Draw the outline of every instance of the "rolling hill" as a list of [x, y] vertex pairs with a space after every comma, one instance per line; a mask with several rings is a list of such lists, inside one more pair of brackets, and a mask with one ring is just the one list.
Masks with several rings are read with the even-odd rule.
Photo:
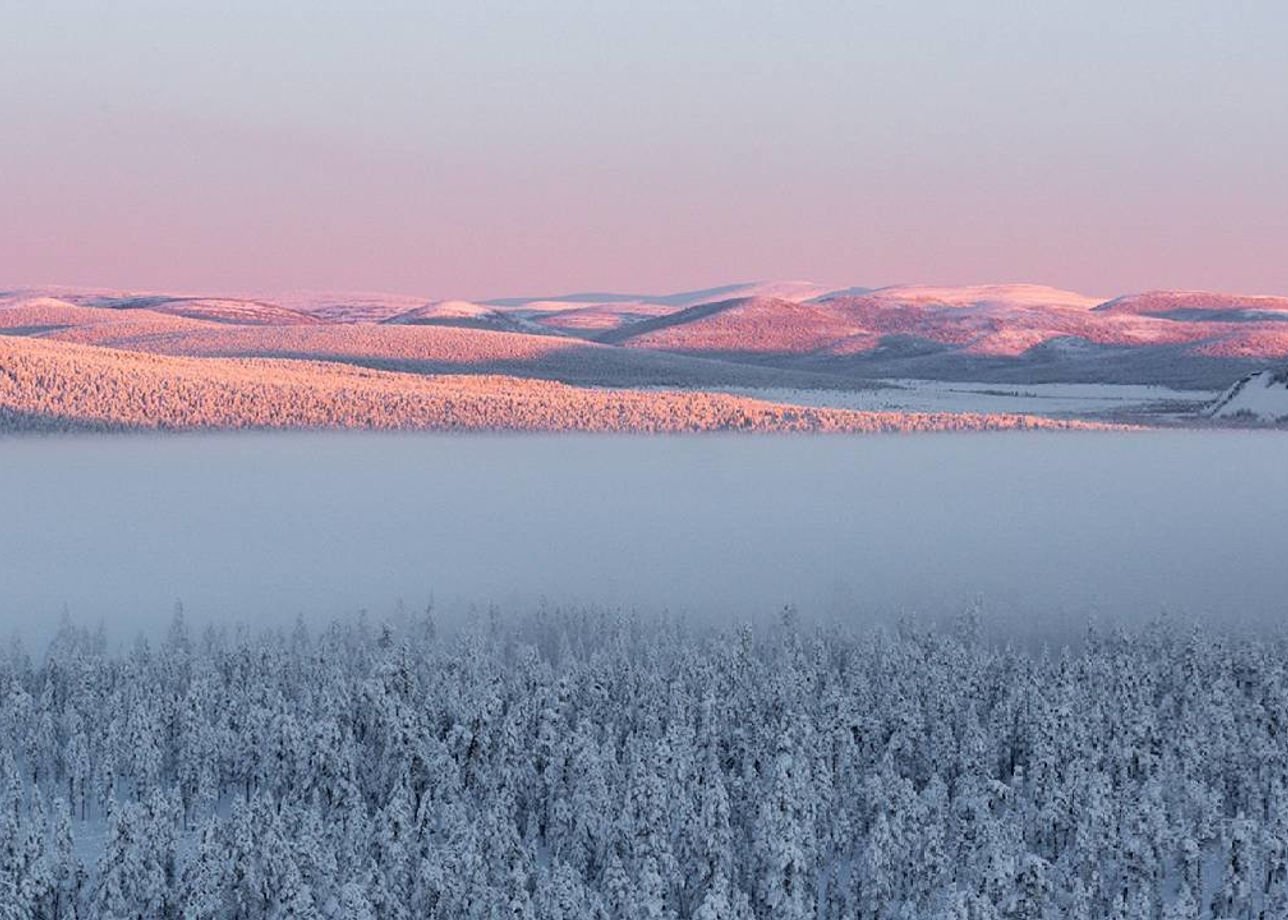
[[[598, 391], [700, 391], [707, 394], [846, 392], [915, 379], [1013, 385], [1062, 384], [1134, 384], [1217, 391], [1244, 377], [1288, 360], [1288, 297], [1158, 290], [1106, 299], [1034, 284], [831, 288], [806, 282], [738, 284], [674, 294], [579, 293], [548, 297], [459, 300], [344, 292], [237, 295], [47, 288], [0, 291], [0, 338], [69, 346], [73, 363], [87, 366], [86, 348], [145, 355], [184, 361], [162, 365], [189, 373], [204, 360], [221, 380], [231, 366], [219, 362], [250, 361], [259, 372], [283, 379], [306, 362], [313, 370], [306, 379], [324, 381], [319, 366], [334, 365], [334, 373], [381, 372], [429, 381], [470, 376], [513, 391], [519, 381], [555, 383], [575, 388], [582, 406], [605, 406]], [[846, 400], [800, 396], [799, 406], [844, 405]], [[412, 412], [420, 425], [434, 413]]]
[[992, 285], [956, 288], [900, 286], [858, 294], [838, 293], [797, 302], [755, 297], [700, 305], [615, 328], [596, 337], [599, 342], [824, 373], [849, 379], [920, 378], [973, 381], [1161, 384], [1187, 388], [1217, 388], [1288, 354], [1288, 298], [1193, 293], [1134, 295], [1107, 301], [1037, 285]]
[[386, 429], [652, 432], [739, 431], [867, 432], [929, 430], [983, 430], [1093, 427], [1074, 421], [1060, 421], [1010, 414], [881, 413], [784, 405], [718, 393], [589, 388], [489, 374], [429, 375], [376, 371], [335, 363], [298, 360], [198, 358], [155, 355], [20, 336], [0, 337], [0, 430], [60, 431], [154, 429], [329, 428]]
[[1102, 313], [1153, 316], [1175, 320], [1230, 322], [1288, 321], [1288, 297], [1257, 295], [1240, 295], [1187, 291], [1155, 291], [1116, 298], [1096, 307], [1097, 312]]

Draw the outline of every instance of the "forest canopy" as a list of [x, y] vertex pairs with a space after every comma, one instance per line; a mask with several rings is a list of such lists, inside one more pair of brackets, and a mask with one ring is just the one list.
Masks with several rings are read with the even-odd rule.
[[1235, 638], [1159, 622], [1132, 632], [1091, 631], [1076, 649], [1024, 651], [983, 640], [972, 616], [944, 629], [902, 628], [861, 633], [802, 625], [789, 608], [774, 626], [719, 629], [600, 611], [543, 609], [520, 620], [485, 617], [467, 628], [444, 630], [429, 611], [381, 624], [358, 619], [276, 632], [212, 629], [193, 636], [179, 613], [165, 639], [113, 652], [103, 635], [67, 623], [37, 660], [15, 647], [0, 663], [0, 899], [12, 917], [270, 917], [1027, 918], [1288, 916], [1288, 644], [1283, 637]]

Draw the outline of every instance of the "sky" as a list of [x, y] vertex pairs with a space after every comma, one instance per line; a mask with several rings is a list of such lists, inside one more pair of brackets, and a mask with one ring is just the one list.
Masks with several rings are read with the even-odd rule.
[[839, 285], [1034, 281], [1101, 295], [1164, 287], [1288, 294], [1288, 5], [1279, 0], [1081, 0], [1077, 2], [614, 2], [173, 2], [0, 0], [0, 286], [49, 284], [199, 291], [359, 290], [470, 298], [606, 290], [652, 293], [757, 279], [804, 279]]

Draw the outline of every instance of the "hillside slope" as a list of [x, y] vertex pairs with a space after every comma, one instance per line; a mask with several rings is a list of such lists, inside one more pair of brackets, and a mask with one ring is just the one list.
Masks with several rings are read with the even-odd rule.
[[667, 294], [582, 293], [554, 297], [446, 300], [397, 295], [298, 292], [284, 295], [221, 296], [62, 288], [0, 291], [0, 335], [36, 336], [152, 353], [216, 357], [258, 357], [332, 361], [370, 368], [423, 373], [500, 374], [591, 386], [862, 388], [874, 380], [923, 379], [1007, 384], [1074, 383], [1148, 384], [1195, 390], [1222, 390], [1245, 375], [1288, 359], [1288, 297], [1188, 291], [1152, 291], [1107, 299], [1035, 284], [831, 288], [807, 282], [755, 282]]
[[836, 385], [835, 379], [805, 371], [765, 367], [655, 351], [621, 349], [573, 338], [451, 323], [374, 324], [370, 323], [269, 326], [240, 326], [185, 319], [146, 311], [90, 311], [74, 320], [62, 312], [0, 310], [0, 334], [11, 317], [19, 331], [61, 341], [157, 354], [194, 357], [284, 358], [344, 363], [369, 368], [413, 373], [499, 374], [591, 386], [758, 387], [783, 386], [814, 387]]
[[777, 354], [803, 354], [812, 352], [827, 343], [848, 337], [863, 330], [826, 303], [805, 303], [766, 297], [753, 297], [698, 305], [664, 316], [635, 323], [597, 337], [597, 341], [614, 344], [628, 343], [631, 347], [688, 353], [729, 355], [762, 353]]
[[1092, 427], [1024, 416], [878, 413], [791, 406], [720, 394], [686, 391], [640, 391], [578, 388], [551, 382], [490, 375], [429, 376], [366, 370], [333, 363], [259, 359], [193, 358], [153, 355], [26, 337], [0, 337], [0, 430], [303, 428], [378, 428], [438, 430], [499, 430], [667, 432], [723, 430], [848, 432]]
[[1116, 298], [1096, 307], [1097, 313], [1130, 314], [1178, 320], [1183, 319], [1225, 322], [1272, 321], [1288, 322], [1288, 297], [1261, 295], [1245, 295], [1198, 291], [1153, 291]]
[[1277, 371], [1263, 370], [1242, 378], [1221, 396], [1208, 411], [1210, 418], [1240, 420], [1258, 423], [1288, 424], [1288, 370]]
[[1068, 382], [1139, 383], [1216, 389], [1272, 360], [1288, 357], [1288, 298], [1156, 293], [1106, 301], [1038, 285], [989, 285], [954, 288], [902, 286], [855, 294], [832, 294], [802, 302], [755, 298], [704, 304], [611, 329], [596, 339], [629, 347], [818, 372], [845, 378], [919, 378], [1027, 383]]

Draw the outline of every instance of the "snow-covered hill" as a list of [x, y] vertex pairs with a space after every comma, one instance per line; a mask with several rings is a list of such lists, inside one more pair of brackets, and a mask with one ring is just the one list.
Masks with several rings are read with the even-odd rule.
[[[147, 352], [206, 355], [219, 339], [218, 356], [319, 358], [427, 373], [454, 371], [540, 376], [596, 387], [691, 385], [717, 377], [724, 386], [802, 386], [849, 390], [883, 379], [918, 379], [1026, 386], [1039, 383], [1155, 385], [1193, 391], [1220, 391], [1247, 374], [1288, 362], [1288, 297], [1192, 291], [1153, 291], [1108, 299], [1036, 284], [938, 286], [836, 287], [801, 281], [762, 281], [656, 294], [594, 292], [484, 300], [341, 292], [248, 293], [152, 292], [48, 287], [0, 291], [0, 329], [7, 335], [34, 335]], [[470, 349], [505, 356], [504, 367], [403, 365], [458, 348], [464, 332], [472, 332]], [[643, 364], [687, 367], [693, 372], [623, 376], [617, 369]], [[563, 370], [535, 369], [527, 356], [532, 351], [558, 356]]]
[[373, 429], [645, 432], [756, 431], [864, 432], [1096, 428], [1094, 424], [1009, 414], [860, 412], [851, 410], [788, 405], [688, 388], [663, 391], [581, 386], [495, 374], [456, 374], [379, 371], [332, 360], [172, 356], [80, 344], [36, 335], [0, 335], [0, 432], [151, 429], [338, 428]]
[[389, 325], [439, 325], [508, 331], [541, 331], [538, 327], [490, 307], [465, 300], [442, 300], [422, 305], [384, 320]]
[[1096, 307], [1097, 312], [1154, 316], [1170, 319], [1183, 319], [1227, 322], [1288, 321], [1288, 297], [1261, 295], [1243, 295], [1198, 291], [1153, 291], [1114, 298]]
[[1242, 419], [1263, 423], [1288, 423], [1288, 370], [1277, 371], [1263, 370], [1244, 377], [1235, 384], [1213, 404], [1207, 413], [1214, 418], [1238, 420]]

